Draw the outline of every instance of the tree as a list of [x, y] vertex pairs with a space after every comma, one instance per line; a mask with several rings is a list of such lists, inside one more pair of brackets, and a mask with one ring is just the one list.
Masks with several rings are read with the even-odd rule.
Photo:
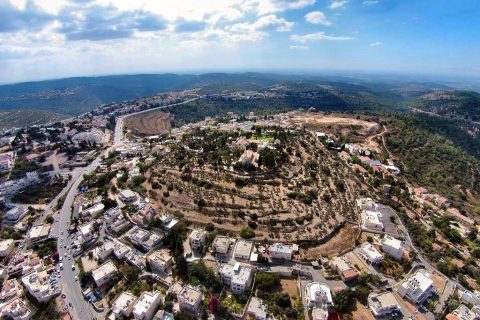
[[54, 222], [54, 218], [50, 215], [46, 217], [45, 222], [49, 224], [52, 224]]
[[354, 308], [355, 302], [355, 293], [350, 289], [348, 288], [341, 291], [334, 295], [333, 300], [336, 310], [340, 312], [349, 312]]
[[240, 236], [245, 239], [250, 239], [256, 236], [254, 230], [249, 227], [246, 227], [241, 229]]
[[256, 276], [255, 281], [257, 289], [268, 292], [274, 291], [276, 289], [280, 286], [280, 278], [277, 274], [273, 273], [258, 272]]
[[355, 289], [355, 293], [358, 300], [364, 304], [367, 304], [367, 300], [370, 293], [370, 291], [367, 287], [360, 285], [358, 285]]

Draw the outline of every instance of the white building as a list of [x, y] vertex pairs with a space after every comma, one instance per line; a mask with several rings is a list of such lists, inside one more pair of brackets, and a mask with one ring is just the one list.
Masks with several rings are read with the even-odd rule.
[[34, 226], [31, 228], [28, 234], [28, 242], [29, 246], [39, 245], [40, 244], [46, 241], [49, 237], [51, 226], [50, 224], [41, 224], [43, 225]]
[[95, 218], [102, 213], [105, 207], [103, 203], [98, 203], [82, 211], [82, 216], [87, 217]]
[[281, 243], [273, 243], [268, 249], [269, 252], [272, 259], [278, 259], [291, 260], [292, 258], [293, 250], [292, 246], [283, 244]]
[[234, 251], [234, 258], [237, 260], [249, 260], [253, 247], [253, 241], [243, 240], [244, 239], [237, 241]]
[[0, 243], [0, 258], [3, 258], [9, 255], [12, 251], [14, 247], [14, 240], [12, 239], [8, 239], [4, 240], [1, 240]]
[[480, 291], [476, 291], [472, 292], [467, 290], [459, 290], [459, 296], [460, 300], [469, 304], [476, 305], [480, 305]]
[[141, 320], [151, 320], [153, 317], [157, 309], [163, 302], [163, 298], [162, 294], [158, 291], [154, 291], [152, 292], [143, 292], [133, 307], [133, 315], [134, 319]]
[[114, 314], [116, 318], [129, 318], [132, 313], [133, 309], [133, 307], [137, 299], [137, 297], [128, 292], [123, 292], [114, 300], [111, 306], [112, 312]]
[[259, 298], [255, 297], [251, 297], [250, 302], [247, 309], [247, 315], [251, 317], [255, 318], [255, 320], [267, 320], [267, 307]]
[[11, 302], [6, 305], [2, 308], [1, 313], [2, 318], [17, 320], [27, 320], [31, 318], [34, 314], [33, 308], [28, 305], [24, 300], [20, 298], [16, 298]]
[[118, 270], [114, 263], [112, 261], [108, 261], [98, 267], [92, 271], [92, 276], [97, 286], [97, 287], [101, 287], [112, 280], [112, 277], [118, 274]]
[[93, 240], [95, 237], [94, 229], [93, 226], [93, 222], [91, 222], [80, 226], [80, 235], [81, 235], [84, 242], [86, 243]]
[[165, 249], [161, 249], [153, 252], [148, 256], [147, 257], [147, 261], [149, 264], [153, 272], [155, 272], [168, 273], [170, 269], [173, 265], [173, 260], [169, 250]]
[[22, 284], [36, 300], [40, 303], [44, 303], [48, 302], [51, 298], [60, 293], [60, 290], [57, 283], [52, 280], [56, 278], [53, 272], [51, 276], [45, 271], [38, 272], [36, 271], [22, 277]]
[[305, 287], [305, 292], [304, 296], [306, 305], [310, 308], [319, 307], [323, 309], [327, 309], [333, 305], [333, 301], [331, 293], [329, 288], [326, 284], [318, 282], [309, 282]]
[[156, 314], [154, 315], [153, 320], [174, 320], [174, 315], [171, 313], [167, 312], [164, 310], [158, 310]]
[[383, 223], [380, 218], [381, 218], [381, 213], [377, 211], [363, 210], [362, 213], [362, 217], [363, 227], [367, 229], [382, 231], [384, 230], [384, 227]]
[[154, 232], [148, 231], [137, 226], [134, 226], [129, 230], [127, 234], [132, 242], [136, 245], [140, 247], [146, 252], [150, 251], [153, 247], [161, 243], [163, 239], [163, 234], [162, 236]]
[[236, 243], [236, 239], [235, 238], [231, 238], [224, 236], [217, 236], [214, 240], [212, 244], [212, 251], [214, 251], [216, 256], [219, 258], [226, 258], [229, 254], [231, 247]]
[[253, 271], [248, 267], [240, 265], [238, 262], [233, 265], [229, 264], [223, 264], [219, 267], [218, 271], [221, 278], [223, 282], [230, 286], [230, 290], [235, 294], [241, 294], [250, 287], [252, 280]]
[[407, 299], [416, 304], [421, 304], [432, 294], [433, 290], [433, 283], [428, 274], [425, 270], [418, 270], [407, 279], [403, 281], [397, 291], [400, 296]]
[[185, 311], [191, 313], [195, 315], [199, 313], [203, 299], [203, 294], [200, 289], [195, 288], [187, 285], [187, 286], [183, 287], [177, 296], [179, 304], [180, 310]]
[[382, 317], [390, 315], [400, 313], [400, 307], [397, 301], [394, 296], [391, 292], [386, 292], [384, 293], [371, 293], [368, 297], [368, 305], [375, 317]]
[[131, 203], [136, 201], [137, 199], [137, 194], [131, 190], [129, 189], [124, 189], [126, 190], [122, 190], [119, 194], [119, 199], [124, 203]]
[[110, 256], [114, 251], [115, 247], [116, 244], [113, 241], [107, 240], [100, 246], [96, 252], [97, 252], [97, 258], [101, 261], [105, 261], [109, 255]]
[[199, 250], [203, 248], [206, 243], [208, 234], [205, 230], [199, 229], [194, 229], [190, 234], [188, 238], [189, 240], [190, 245], [193, 250]]
[[451, 313], [451, 314], [447, 315], [447, 319], [452, 320], [452, 319], [459, 320], [480, 320], [480, 307], [478, 306], [474, 306], [470, 309], [466, 306], [462, 304], [458, 307], [458, 308]]
[[403, 258], [404, 252], [404, 248], [401, 241], [390, 236], [385, 236], [385, 237], [382, 244], [382, 248], [385, 253], [397, 260], [401, 260]]
[[359, 252], [362, 258], [367, 262], [371, 264], [377, 264], [383, 261], [383, 255], [371, 244], [367, 242], [366, 242], [360, 247]]
[[28, 213], [28, 209], [26, 207], [22, 206], [15, 205], [14, 207], [10, 209], [4, 214], [3, 219], [4, 223], [9, 225], [14, 224], [18, 222], [24, 218]]

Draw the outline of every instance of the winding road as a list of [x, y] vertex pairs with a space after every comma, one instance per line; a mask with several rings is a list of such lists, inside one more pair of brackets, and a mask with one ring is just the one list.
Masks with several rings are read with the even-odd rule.
[[74, 239], [74, 235], [69, 235], [68, 231], [71, 225], [72, 206], [79, 186], [83, 180], [83, 175], [91, 172], [101, 164], [101, 156], [108, 153], [113, 149], [123, 145], [123, 119], [129, 116], [180, 105], [199, 99], [200, 96], [181, 102], [128, 114], [117, 118], [113, 140], [113, 145], [100, 154], [94, 161], [87, 166], [83, 168], [75, 170], [72, 174], [72, 178], [65, 187], [49, 205], [50, 211], [56, 203], [56, 200], [65, 195], [65, 199], [59, 214], [58, 222], [53, 225], [55, 234], [58, 235], [57, 248], [59, 254], [63, 259], [63, 268], [60, 279], [62, 290], [62, 296], [65, 295], [65, 301], [68, 308], [73, 319], [85, 320], [102, 319], [106, 318], [106, 311], [98, 312], [84, 298], [79, 282], [74, 279], [78, 274], [78, 270], [73, 270], [72, 267], [75, 263], [72, 253], [71, 244]]

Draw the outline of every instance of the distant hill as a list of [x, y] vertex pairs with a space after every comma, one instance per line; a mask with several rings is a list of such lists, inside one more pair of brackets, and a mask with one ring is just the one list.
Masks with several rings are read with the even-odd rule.
[[14, 110], [10, 110], [0, 111], [0, 130], [7, 129], [14, 127], [20, 127], [50, 123], [62, 120], [68, 118], [68, 116], [64, 114], [56, 113], [42, 110], [22, 109], [16, 109]]
[[[198, 88], [202, 94], [209, 94], [239, 91], [258, 91], [267, 90], [273, 87], [281, 87], [286, 96], [279, 101], [283, 106], [298, 107], [307, 107], [312, 106], [324, 110], [390, 109], [403, 107], [402, 103], [413, 96], [418, 97], [433, 90], [447, 90], [448, 87], [433, 83], [407, 80], [396, 78], [380, 78], [332, 76], [293, 75], [262, 73], [209, 73], [200, 75], [186, 74], [149, 74], [67, 78], [63, 79], [21, 83], [0, 86], [0, 111], [28, 110], [24, 121], [11, 122], [11, 126], [28, 125], [32, 110], [46, 113], [38, 118], [46, 121], [51, 118], [76, 116], [89, 111], [101, 104], [137, 99], [146, 96], [168, 91]], [[4, 121], [4, 126], [8, 127], [8, 121]]]
[[480, 94], [472, 91], [432, 91], [422, 95], [413, 101], [410, 105], [414, 108], [431, 113], [447, 117], [465, 119], [475, 121], [480, 121]]

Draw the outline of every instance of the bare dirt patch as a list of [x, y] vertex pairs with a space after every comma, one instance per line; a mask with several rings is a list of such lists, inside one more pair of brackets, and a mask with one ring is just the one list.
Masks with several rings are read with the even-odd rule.
[[124, 123], [125, 127], [129, 130], [135, 135], [143, 136], [150, 135], [155, 135], [163, 133], [169, 131], [171, 128], [171, 115], [167, 113], [163, 112], [159, 110], [154, 110], [152, 111], [130, 116], [124, 119]]
[[299, 298], [298, 287], [297, 280], [295, 279], [281, 279], [282, 294], [283, 293], [288, 293], [290, 297], [291, 303], [292, 305], [296, 305], [297, 302]]
[[306, 250], [305, 257], [309, 260], [313, 260], [317, 259], [322, 256], [328, 257], [332, 257], [354, 246], [356, 238], [359, 232], [358, 227], [350, 224], [346, 224], [332, 239], [325, 243], [319, 246]]

